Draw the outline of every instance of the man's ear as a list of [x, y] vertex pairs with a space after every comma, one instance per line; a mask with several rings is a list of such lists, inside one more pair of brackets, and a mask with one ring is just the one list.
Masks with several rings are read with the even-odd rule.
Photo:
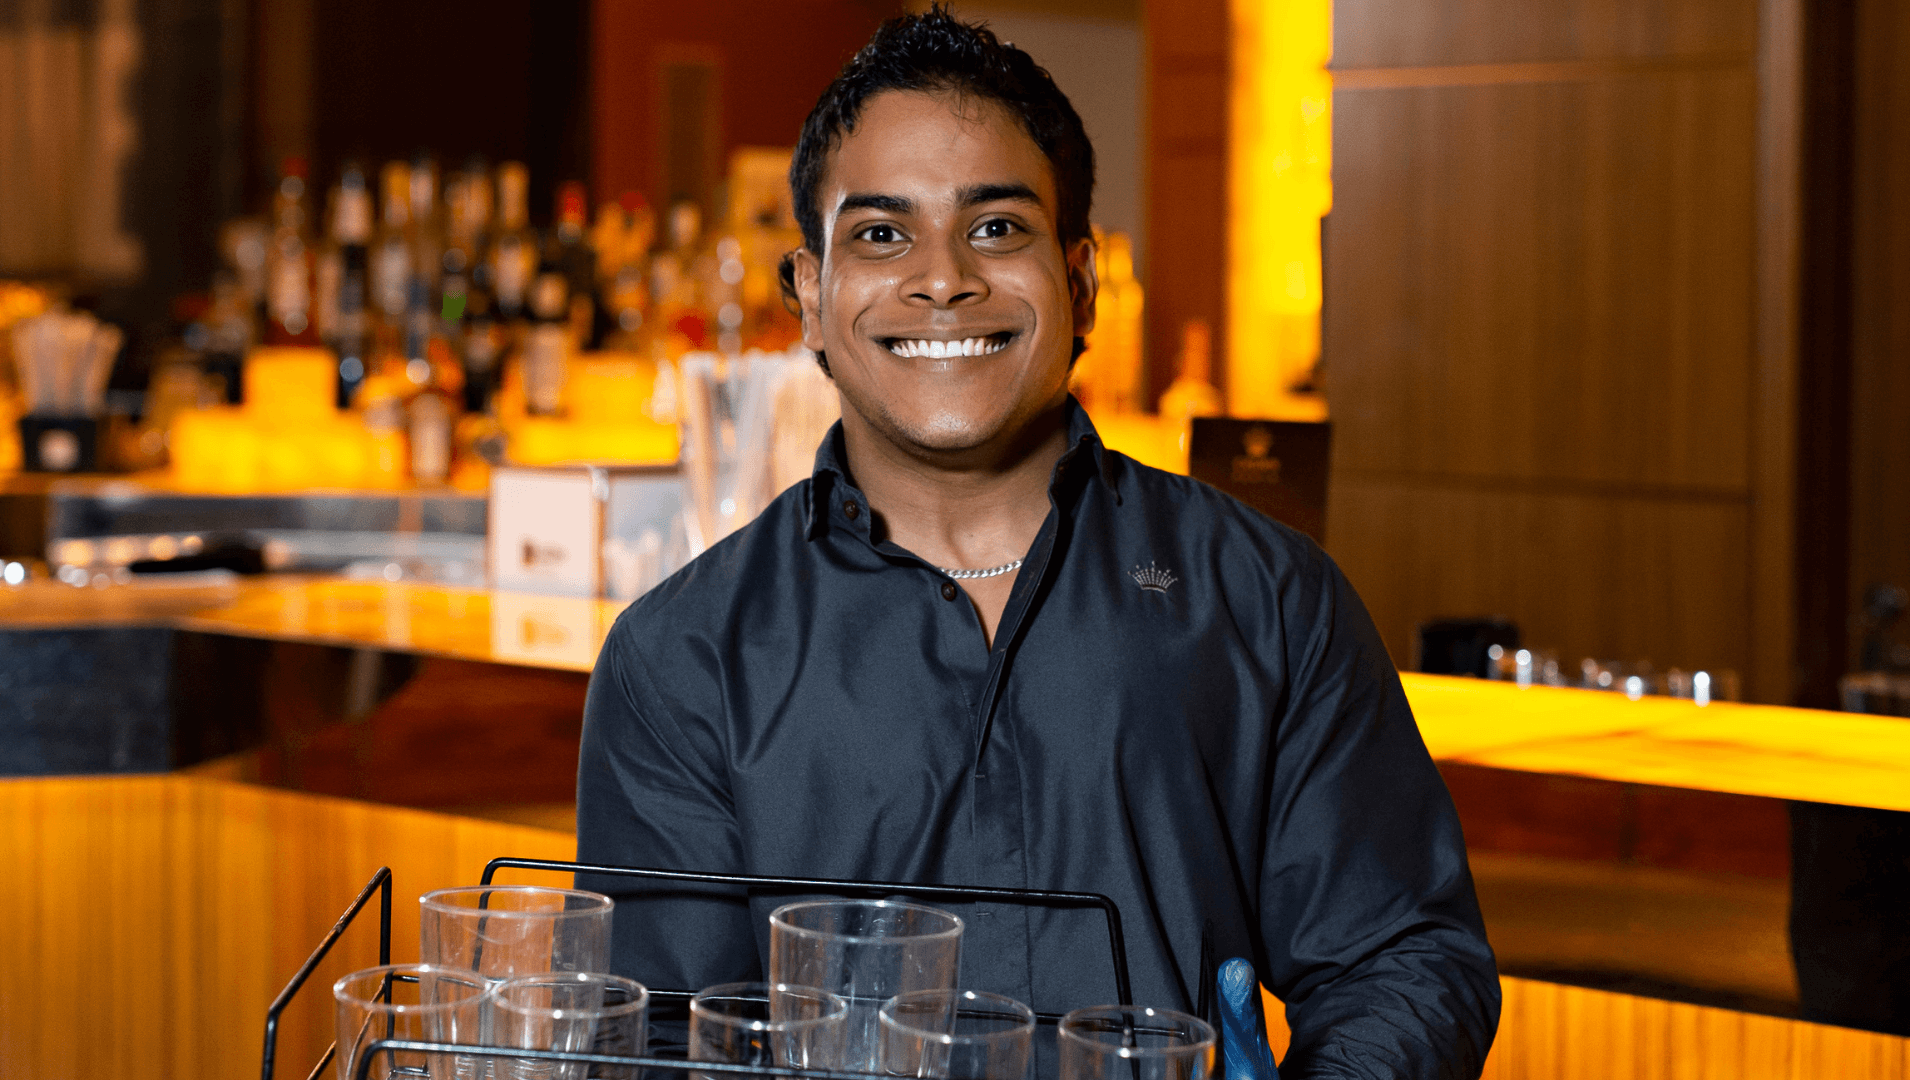
[[819, 354], [825, 348], [820, 317], [821, 262], [815, 254], [805, 247], [793, 252], [793, 273], [795, 293], [800, 307], [803, 346]]
[[1068, 277], [1073, 314], [1074, 336], [1083, 338], [1095, 327], [1095, 304], [1099, 285], [1096, 267], [1096, 247], [1092, 237], [1084, 237], [1069, 245], [1066, 253]]

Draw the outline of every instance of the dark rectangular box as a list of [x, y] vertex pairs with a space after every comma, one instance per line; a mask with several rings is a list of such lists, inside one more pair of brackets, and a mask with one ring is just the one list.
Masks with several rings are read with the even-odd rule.
[[1230, 418], [1194, 418], [1189, 447], [1190, 474], [1323, 544], [1331, 441], [1331, 423], [1310, 423]]

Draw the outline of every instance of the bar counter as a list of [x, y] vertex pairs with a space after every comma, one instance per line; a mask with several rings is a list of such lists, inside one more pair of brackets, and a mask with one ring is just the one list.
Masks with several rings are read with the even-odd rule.
[[[1768, 798], [1910, 811], [1910, 724], [1895, 718], [1724, 702], [1701, 707], [1687, 700], [1543, 687], [1406, 673], [1401, 677], [1430, 752], [1439, 762]], [[159, 626], [232, 637], [321, 644], [556, 671], [589, 672], [622, 603], [432, 585], [270, 575], [205, 584], [144, 583], [96, 589], [41, 583], [0, 591], [0, 630], [63, 627]]]
[[[0, 1071], [9, 1076], [102, 1076], [205, 1080], [258, 1076], [265, 1007], [379, 865], [394, 869], [393, 960], [417, 957], [418, 894], [437, 887], [475, 883], [486, 861], [500, 855], [568, 859], [574, 846], [568, 834], [190, 777], [0, 780], [0, 867]], [[1910, 1077], [1910, 1040], [1774, 1017], [1507, 977], [1501, 1031], [1484, 1075], [1493, 1080], [1550, 1080], [1568, 1077], [1901, 1080]], [[330, 1039], [332, 981], [376, 961], [376, 906], [354, 925], [283, 1016], [278, 1077], [303, 1077]], [[1276, 1048], [1285, 1043], [1278, 1009], [1268, 1015]], [[500, 881], [540, 882], [551, 876], [507, 873]]]

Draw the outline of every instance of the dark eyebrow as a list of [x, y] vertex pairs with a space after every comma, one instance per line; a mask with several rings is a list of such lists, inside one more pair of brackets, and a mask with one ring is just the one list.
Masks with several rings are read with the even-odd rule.
[[915, 206], [912, 200], [900, 196], [870, 193], [852, 193], [844, 198], [837, 208], [838, 215], [858, 210], [874, 210], [897, 215], [908, 215], [914, 212]]
[[1019, 183], [973, 185], [962, 189], [958, 197], [959, 206], [965, 209], [981, 204], [999, 201], [1013, 201], [1030, 203], [1041, 207], [1042, 202], [1038, 194], [1026, 185]]

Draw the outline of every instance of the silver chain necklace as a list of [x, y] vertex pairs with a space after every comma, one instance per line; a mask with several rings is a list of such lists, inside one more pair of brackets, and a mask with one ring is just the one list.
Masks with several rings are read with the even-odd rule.
[[953, 579], [962, 580], [990, 578], [1013, 572], [1022, 566], [1023, 560], [1017, 559], [1011, 562], [992, 568], [975, 570], [942, 568], [936, 567], [940, 572]]

